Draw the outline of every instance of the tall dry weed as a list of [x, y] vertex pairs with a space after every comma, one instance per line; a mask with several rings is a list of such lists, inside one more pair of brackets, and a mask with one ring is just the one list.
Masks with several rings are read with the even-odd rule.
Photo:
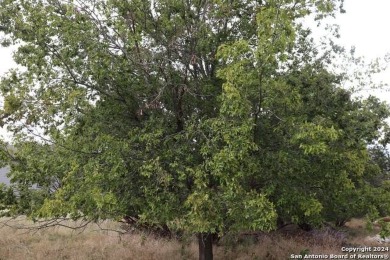
[[[98, 226], [93, 224], [88, 224], [83, 232], [62, 227], [53, 227], [42, 230], [30, 230], [20, 229], [22, 227], [31, 226], [31, 222], [19, 218], [13, 223], [18, 229], [6, 226], [0, 227], [0, 260], [18, 260], [22, 259], [33, 260], [51, 260], [66, 259], [77, 260], [134, 259], [141, 260], [166, 259], [170, 260], [181, 259], [197, 259], [198, 249], [195, 238], [190, 236], [174, 239], [160, 238], [140, 232], [121, 234], [117, 232], [109, 231], [120, 229], [120, 224], [115, 222], [107, 221]], [[266, 259], [272, 260], [289, 259], [290, 255], [303, 253], [316, 254], [332, 254], [341, 253], [341, 247], [348, 244], [359, 245], [365, 245], [365, 240], [361, 237], [347, 238], [348, 232], [344, 231], [337, 231], [329, 228], [310, 232], [293, 231], [283, 232], [279, 231], [266, 234], [231, 236], [221, 239], [218, 246], [213, 247], [215, 259], [247, 260]], [[80, 223], [69, 222], [68, 225], [75, 226]]]

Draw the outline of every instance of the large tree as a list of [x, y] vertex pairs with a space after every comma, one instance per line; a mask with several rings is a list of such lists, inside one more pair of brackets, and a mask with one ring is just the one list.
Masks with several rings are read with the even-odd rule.
[[[365, 173], [379, 174], [378, 162], [370, 159], [367, 146], [379, 139], [389, 109], [374, 98], [363, 101], [351, 100], [351, 93], [340, 87], [341, 77], [327, 71], [328, 53], [318, 53], [309, 39], [311, 35], [298, 24], [300, 19], [314, 12], [318, 19], [342, 9], [342, 1], [292, 0], [165, 0], [101, 1], [83, 0], [71, 1], [51, 0], [43, 1], [3, 0], [0, 4], [0, 25], [3, 45], [18, 44], [14, 59], [23, 69], [10, 71], [1, 81], [1, 91], [4, 98], [0, 121], [14, 134], [14, 150], [3, 149], [3, 160], [11, 165], [11, 177], [18, 194], [18, 202], [11, 209], [14, 214], [27, 214], [35, 218], [57, 218], [68, 216], [93, 220], [128, 217], [149, 226], [198, 234], [201, 259], [212, 259], [212, 234], [249, 230], [270, 230], [276, 226], [276, 220], [307, 225], [319, 224], [328, 220], [342, 222], [355, 214], [364, 214], [368, 189]], [[351, 196], [362, 198], [355, 206], [347, 203]], [[39, 185], [40, 189], [30, 189], [34, 185]]]

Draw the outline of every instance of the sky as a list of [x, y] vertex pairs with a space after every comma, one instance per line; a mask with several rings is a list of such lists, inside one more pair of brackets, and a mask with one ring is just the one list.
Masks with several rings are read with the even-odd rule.
[[[388, 29], [390, 25], [390, 17], [389, 13], [390, 7], [390, 0], [345, 0], [345, 4], [344, 9], [347, 10], [345, 14], [338, 15], [334, 21], [340, 25], [340, 43], [346, 47], [355, 46], [356, 48], [356, 54], [366, 57], [368, 59], [383, 58], [386, 54], [390, 53], [390, 35]], [[383, 81], [385, 84], [390, 85], [390, 69], [388, 69], [376, 77], [377, 79]], [[382, 91], [378, 91], [376, 94], [384, 100], [390, 103], [390, 93], [387, 93], [389, 88], [386, 88]]]
[[1, 76], [12, 67], [16, 65], [15, 64], [13, 61], [12, 56], [12, 48], [5, 48], [0, 46], [0, 76]]
[[[390, 54], [390, 34], [387, 32], [390, 25], [390, 17], [389, 13], [390, 7], [390, 0], [344, 0], [344, 7], [346, 13], [337, 15], [336, 18], [327, 19], [326, 22], [339, 25], [340, 40], [336, 41], [348, 50], [354, 45], [357, 56], [363, 56], [368, 63], [377, 58], [384, 58], [386, 54]], [[372, 77], [375, 83], [382, 82], [385, 86], [381, 89], [363, 91], [355, 95], [366, 97], [369, 95], [374, 95], [390, 104], [390, 68]], [[312, 25], [313, 35], [318, 38], [327, 34], [323, 27], [318, 28], [313, 22]]]
[[[341, 37], [339, 42], [348, 49], [352, 46], [356, 46], [356, 54], [364, 56], [368, 59], [373, 59], [379, 57], [384, 57], [386, 53], [390, 53], [390, 32], [389, 34], [390, 18], [389, 12], [390, 8], [390, 0], [345, 0], [344, 8], [347, 12], [344, 14], [339, 14], [332, 22], [340, 25], [340, 33]], [[4, 73], [11, 67], [15, 65], [12, 59], [12, 49], [0, 47], [0, 77]], [[390, 104], [390, 91], [386, 90], [371, 92]], [[380, 74], [377, 78], [390, 86], [390, 68], [388, 70]], [[326, 33], [318, 28], [313, 28], [317, 36]]]
[[374, 58], [378, 56], [383, 56], [386, 52], [390, 52], [390, 37], [388, 29], [390, 24], [390, 17], [389, 13], [390, 7], [390, 0], [346, 0], [345, 3], [346, 14], [339, 15], [335, 21], [340, 25], [340, 29], [341, 39], [344, 44], [348, 46], [355, 45], [358, 53], [371, 58]]

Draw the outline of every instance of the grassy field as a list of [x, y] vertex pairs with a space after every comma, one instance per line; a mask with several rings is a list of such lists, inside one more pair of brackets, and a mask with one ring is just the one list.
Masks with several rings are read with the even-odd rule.
[[[88, 224], [82, 232], [62, 227], [52, 227], [42, 230], [30, 230], [22, 228], [32, 224], [22, 218], [10, 221], [1, 220], [0, 229], [0, 260], [19, 259], [78, 259], [82, 260], [103, 259], [145, 259], [149, 260], [156, 259], [197, 259], [197, 245], [194, 238], [189, 238], [184, 242], [162, 238], [137, 232], [122, 234], [112, 231], [99, 229], [101, 228], [117, 230], [121, 228], [120, 223], [110, 222], [102, 222], [100, 227], [95, 224]], [[342, 246], [371, 246], [377, 243], [364, 239], [376, 231], [368, 232], [365, 228], [365, 223], [361, 220], [352, 220], [344, 229], [336, 231], [331, 229], [318, 230], [310, 232], [302, 232], [293, 227], [286, 228], [280, 231], [255, 236], [243, 235], [239, 237], [225, 238], [220, 241], [220, 245], [214, 247], [214, 253], [215, 259], [290, 259], [291, 254], [298, 254], [304, 252], [310, 254], [346, 254], [341, 251]], [[7, 225], [18, 227], [18, 229], [12, 228]], [[75, 223], [66, 223], [70, 225], [75, 225]]]

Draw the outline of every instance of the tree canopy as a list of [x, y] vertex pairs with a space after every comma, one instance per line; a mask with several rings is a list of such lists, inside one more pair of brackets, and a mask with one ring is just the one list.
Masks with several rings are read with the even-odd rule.
[[153, 1], [83, 0], [68, 1], [54, 0], [3, 0], [0, 4], [0, 25], [3, 45], [18, 44], [14, 59], [23, 69], [10, 71], [0, 82], [4, 103], [1, 112], [1, 121], [14, 135], [14, 150], [3, 148], [2, 161], [11, 166], [11, 179], [18, 196], [12, 200], [11, 214], [29, 214], [33, 219], [67, 216], [92, 220], [131, 217], [144, 224], [199, 234], [200, 239], [208, 239], [208, 235], [249, 230], [271, 230], [281, 223], [295, 223], [303, 225], [319, 225], [326, 220], [341, 224], [353, 216], [369, 214], [389, 214], [390, 206], [388, 172], [382, 149], [370, 149], [381, 142], [386, 146], [388, 106], [376, 98], [352, 99], [352, 92], [342, 87], [343, 75], [331, 71], [326, 67], [334, 52], [322, 53], [314, 46], [309, 31], [302, 27], [300, 19], [314, 13], [317, 20], [342, 10], [342, 1], [294, 0], [157, 0]]

